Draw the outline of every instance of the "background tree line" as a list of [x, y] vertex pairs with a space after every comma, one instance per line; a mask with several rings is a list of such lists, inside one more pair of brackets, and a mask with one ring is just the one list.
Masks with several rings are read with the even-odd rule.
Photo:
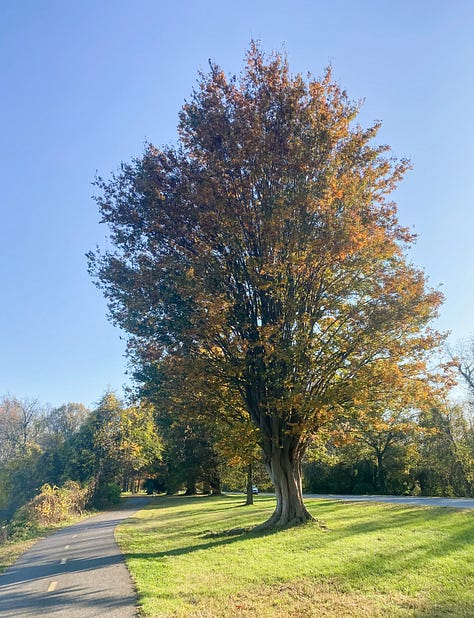
[[328, 441], [323, 456], [310, 453], [304, 468], [306, 492], [311, 493], [375, 494], [395, 494], [438, 496], [474, 496], [474, 426], [470, 410], [461, 405], [447, 405], [430, 408], [401, 426], [393, 423], [393, 418], [387, 414], [387, 421], [366, 430], [356, 429], [344, 444], [335, 445], [333, 441]]
[[69, 481], [75, 481], [88, 490], [86, 503], [90, 506], [101, 506], [117, 500], [122, 490], [127, 491], [138, 487], [145, 474], [150, 473], [160, 457], [161, 443], [156, 432], [152, 409], [145, 405], [126, 407], [113, 393], [106, 393], [94, 410], [87, 410], [83, 404], [71, 403], [55, 408], [43, 407], [38, 401], [5, 396], [0, 401], [0, 520], [8, 521], [20, 507], [37, 495], [43, 485], [62, 487]]
[[224, 483], [226, 489], [244, 489], [251, 469], [250, 483], [268, 484], [265, 471], [253, 449], [241, 447], [241, 435], [232, 437], [226, 434], [226, 427], [217, 427], [191, 417], [184, 407], [173, 411], [165, 408], [158, 410], [144, 400], [136, 405], [125, 405], [114, 393], [106, 393], [92, 411], [82, 404], [70, 403], [54, 408], [42, 405], [39, 401], [5, 395], [0, 401], [0, 524], [10, 522], [25, 505], [43, 493], [45, 498], [52, 499], [53, 491], [57, 490], [59, 501], [61, 488], [71, 488], [71, 500], [76, 500], [79, 487], [82, 491], [81, 508], [102, 507], [118, 501], [121, 492], [138, 491], [174, 493], [180, 491], [190, 495], [200, 492], [219, 494]]
[[[250, 423], [238, 429], [222, 415], [210, 414], [219, 401], [185, 390], [175, 390], [172, 405], [164, 388], [158, 388], [156, 393], [147, 393], [156, 402], [127, 406], [113, 393], [106, 393], [92, 411], [81, 404], [71, 403], [55, 408], [43, 407], [38, 401], [5, 396], [0, 400], [0, 521], [9, 521], [18, 509], [38, 495], [42, 487], [64, 487], [72, 480], [88, 490], [85, 506], [100, 507], [115, 501], [122, 491], [175, 492], [217, 494], [224, 490], [248, 490], [250, 504], [252, 500], [251, 486], [255, 483], [262, 489], [273, 490], [260, 456], [254, 431]], [[370, 494], [375, 493], [439, 496], [474, 496], [474, 425], [472, 413], [474, 396], [473, 383], [464, 377], [474, 361], [474, 350], [470, 348], [455, 358], [455, 365], [471, 399], [463, 403], [444, 402], [398, 413], [387, 410], [364, 417], [348, 418], [346, 424], [336, 424], [322, 432], [307, 453], [303, 465], [303, 488], [308, 493]], [[200, 417], [195, 407], [202, 408]]]

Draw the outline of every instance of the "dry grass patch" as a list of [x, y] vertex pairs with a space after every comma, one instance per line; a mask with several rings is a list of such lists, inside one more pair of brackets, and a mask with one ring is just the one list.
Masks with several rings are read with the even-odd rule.
[[260, 586], [232, 596], [219, 602], [214, 599], [196, 600], [198, 607], [193, 611], [189, 607], [180, 611], [173, 612], [172, 616], [178, 618], [229, 618], [233, 617], [250, 618], [273, 618], [277, 617], [282, 618], [378, 618], [412, 616], [417, 612], [422, 612], [427, 608], [422, 601], [401, 595], [377, 594], [370, 596], [338, 590], [335, 584], [323, 584], [305, 580], [274, 585]]
[[0, 544], [0, 573], [13, 564], [21, 555], [23, 553], [37, 541], [41, 537], [37, 537], [28, 540], [14, 541], [7, 541], [6, 543]]

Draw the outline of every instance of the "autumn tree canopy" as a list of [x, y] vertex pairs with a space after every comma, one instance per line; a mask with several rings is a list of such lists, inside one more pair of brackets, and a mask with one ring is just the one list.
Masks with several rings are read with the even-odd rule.
[[379, 401], [396, 386], [399, 399], [409, 403], [427, 388], [425, 361], [428, 352], [438, 345], [441, 337], [427, 328], [441, 301], [439, 292], [427, 289], [424, 274], [406, 259], [406, 249], [414, 240], [409, 231], [398, 223], [396, 206], [389, 198], [409, 164], [389, 157], [389, 147], [372, 145], [380, 124], [365, 128], [355, 123], [359, 108], [326, 72], [320, 80], [291, 74], [285, 55], [266, 56], [257, 45], [251, 43], [243, 73], [237, 78], [229, 78], [215, 63], [199, 82], [180, 112], [178, 146], [158, 148], [148, 145], [142, 157], [124, 165], [110, 180], [98, 179], [98, 203], [103, 221], [109, 228], [112, 248], [88, 254], [91, 272], [107, 298], [112, 319], [129, 334], [129, 354], [143, 375], [154, 366], [175, 364], [190, 375], [198, 371], [203, 379], [240, 399], [240, 407], [258, 429], [258, 439], [276, 491], [277, 507], [268, 525], [286, 526], [309, 519], [301, 490], [301, 460], [317, 429], [342, 416], [353, 406], [363, 412], [364, 402]]

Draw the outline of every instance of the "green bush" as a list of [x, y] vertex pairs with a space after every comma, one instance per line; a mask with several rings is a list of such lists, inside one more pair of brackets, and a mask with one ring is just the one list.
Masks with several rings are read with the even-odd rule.
[[28, 504], [21, 507], [16, 511], [11, 520], [5, 527], [3, 541], [12, 540], [26, 540], [36, 535], [40, 531], [41, 526], [37, 520], [33, 517], [29, 504]]
[[103, 508], [110, 505], [114, 504], [118, 504], [120, 502], [121, 490], [120, 486], [112, 482], [96, 485], [91, 502], [92, 505], [97, 508]]

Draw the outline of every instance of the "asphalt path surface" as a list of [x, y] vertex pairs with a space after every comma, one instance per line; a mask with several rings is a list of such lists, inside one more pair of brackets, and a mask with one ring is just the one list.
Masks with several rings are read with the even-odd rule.
[[150, 500], [145, 496], [126, 499], [120, 508], [84, 520], [80, 523], [62, 529], [36, 544], [21, 556], [17, 562], [0, 576], [0, 617], [30, 617], [53, 616], [57, 618], [95, 618], [106, 615], [110, 618], [130, 618], [136, 616], [136, 597], [131, 579], [114, 536], [114, 530], [117, 525], [143, 507]]
[[451, 498], [431, 497], [409, 496], [355, 495], [321, 494], [305, 494], [305, 498], [330, 499], [361, 502], [380, 502], [398, 504], [402, 504], [437, 507], [446, 507], [462, 509], [474, 509], [474, 498]]

